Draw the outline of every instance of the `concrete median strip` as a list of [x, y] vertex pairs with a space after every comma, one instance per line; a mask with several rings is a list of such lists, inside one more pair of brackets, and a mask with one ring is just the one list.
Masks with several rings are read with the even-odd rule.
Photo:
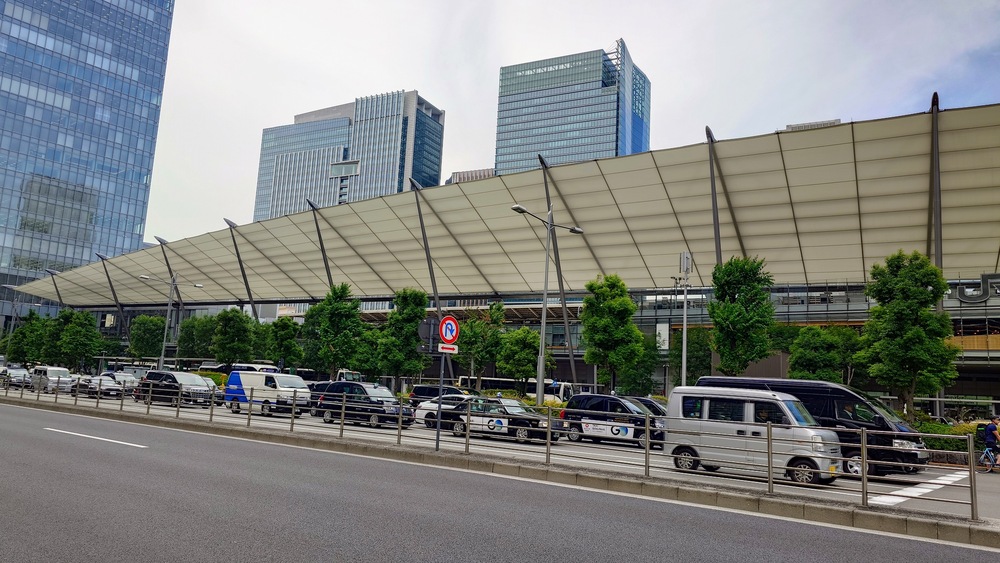
[[126, 411], [107, 411], [67, 404], [41, 403], [31, 400], [0, 396], [0, 404], [33, 408], [155, 426], [339, 452], [488, 473], [683, 502], [875, 531], [989, 547], [1000, 546], [1000, 520], [974, 521], [944, 515], [901, 509], [894, 505], [965, 477], [962, 472], [946, 475], [924, 484], [908, 487], [892, 494], [872, 497], [869, 508], [813, 498], [805, 499], [791, 495], [766, 493], [659, 477], [651, 478], [604, 471], [583, 470], [559, 464], [517, 463], [508, 457], [450, 452], [436, 452], [428, 448], [377, 444], [315, 434], [293, 433], [131, 413]]

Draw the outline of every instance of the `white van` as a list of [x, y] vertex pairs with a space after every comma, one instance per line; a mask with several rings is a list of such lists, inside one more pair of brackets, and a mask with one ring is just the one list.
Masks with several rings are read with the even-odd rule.
[[675, 467], [694, 471], [700, 466], [711, 472], [724, 466], [736, 470], [766, 473], [768, 461], [767, 424], [771, 423], [772, 468], [798, 483], [827, 484], [835, 480], [840, 462], [839, 438], [833, 431], [821, 428], [801, 402], [791, 395], [771, 391], [687, 386], [674, 388], [669, 398], [665, 448], [674, 458]]
[[63, 367], [43, 366], [37, 366], [32, 369], [31, 384], [32, 389], [47, 392], [69, 392], [71, 388], [76, 382], [77, 378], [70, 375], [69, 369]]
[[310, 391], [301, 377], [295, 375], [254, 371], [232, 371], [227, 378], [224, 400], [228, 402], [233, 413], [239, 413], [244, 403], [251, 412], [256, 408], [262, 415], [269, 416], [275, 412], [291, 413], [297, 417], [309, 409]]

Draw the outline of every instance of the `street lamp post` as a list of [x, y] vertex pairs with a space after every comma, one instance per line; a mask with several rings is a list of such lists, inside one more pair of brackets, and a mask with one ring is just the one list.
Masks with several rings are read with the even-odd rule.
[[[165, 362], [165, 350], [168, 339], [170, 323], [171, 311], [173, 304], [174, 291], [179, 291], [177, 281], [177, 275], [175, 274], [171, 277], [169, 281], [145, 274], [137, 276], [141, 279], [147, 281], [154, 280], [169, 284], [169, 288], [165, 319], [165, 324], [160, 354], [157, 365], [157, 370], [162, 370]], [[202, 288], [203, 284], [191, 284], [196, 288]], [[180, 319], [178, 314], [178, 324]]]
[[511, 209], [520, 214], [527, 214], [543, 223], [546, 228], [546, 237], [541, 319], [539, 349], [536, 370], [536, 405], [542, 406], [544, 401], [545, 334], [546, 326], [549, 261], [549, 256], [554, 227], [563, 228], [574, 234], [583, 234], [583, 229], [577, 226], [569, 227], [553, 224], [553, 208], [550, 203], [545, 220], [516, 203]]

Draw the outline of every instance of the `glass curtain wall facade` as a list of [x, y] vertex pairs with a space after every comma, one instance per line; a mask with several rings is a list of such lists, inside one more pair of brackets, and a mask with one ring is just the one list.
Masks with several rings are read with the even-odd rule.
[[[46, 275], [46, 269], [64, 271], [96, 260], [96, 252], [112, 256], [136, 250], [142, 246], [173, 9], [173, 0], [0, 0], [0, 282], [15, 286]], [[4, 289], [1, 314], [8, 320], [26, 314], [26, 304], [17, 302], [18, 296]]]
[[501, 68], [498, 110], [495, 168], [497, 176], [539, 168], [537, 155], [541, 154], [552, 165], [645, 152], [649, 150], [650, 83], [647, 77], [632, 61], [624, 42], [619, 39], [611, 52], [597, 50]]
[[356, 99], [353, 103], [323, 109], [295, 116], [295, 124], [266, 129], [263, 134], [254, 215], [256, 221], [308, 210], [307, 197], [322, 207], [373, 198], [409, 190], [408, 178], [412, 178], [423, 186], [436, 186], [440, 181], [444, 123], [444, 113], [419, 96], [416, 91], [399, 91]]

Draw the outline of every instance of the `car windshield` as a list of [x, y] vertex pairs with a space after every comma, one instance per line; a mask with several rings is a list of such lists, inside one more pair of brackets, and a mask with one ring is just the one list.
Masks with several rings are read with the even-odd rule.
[[214, 381], [208, 377], [202, 376], [202, 380], [204, 381], [205, 385], [211, 387], [215, 387], [216, 385]]
[[885, 420], [897, 423], [905, 423], [902, 419], [894, 413], [894, 411], [877, 398], [862, 391], [853, 390], [869, 402], [878, 415], [882, 416]]
[[644, 415], [655, 415], [650, 410], [640, 403], [631, 401], [626, 399], [621, 399], [622, 403], [634, 413]]
[[801, 426], [817, 426], [818, 424], [803, 404], [799, 401], [788, 400], [783, 402], [791, 413], [796, 425]]
[[177, 372], [173, 372], [174, 376], [179, 383], [187, 385], [193, 385], [204, 386], [204, 380], [199, 376], [194, 374], [188, 373]]
[[509, 414], [524, 414], [530, 412], [532, 412], [527, 409], [525, 404], [517, 400], [513, 399], [501, 399], [501, 402], [504, 406]]
[[375, 386], [368, 389], [368, 394], [370, 397], [382, 399], [384, 398], [395, 399], [394, 395], [390, 392], [388, 388], [380, 386]]
[[274, 377], [278, 385], [283, 388], [304, 389], [308, 389], [308, 388], [304, 381], [299, 376], [283, 375], [275, 375]]
[[100, 383], [101, 385], [116, 384], [118, 383], [114, 378], [107, 376], [100, 376], [91, 379], [94, 384]]

